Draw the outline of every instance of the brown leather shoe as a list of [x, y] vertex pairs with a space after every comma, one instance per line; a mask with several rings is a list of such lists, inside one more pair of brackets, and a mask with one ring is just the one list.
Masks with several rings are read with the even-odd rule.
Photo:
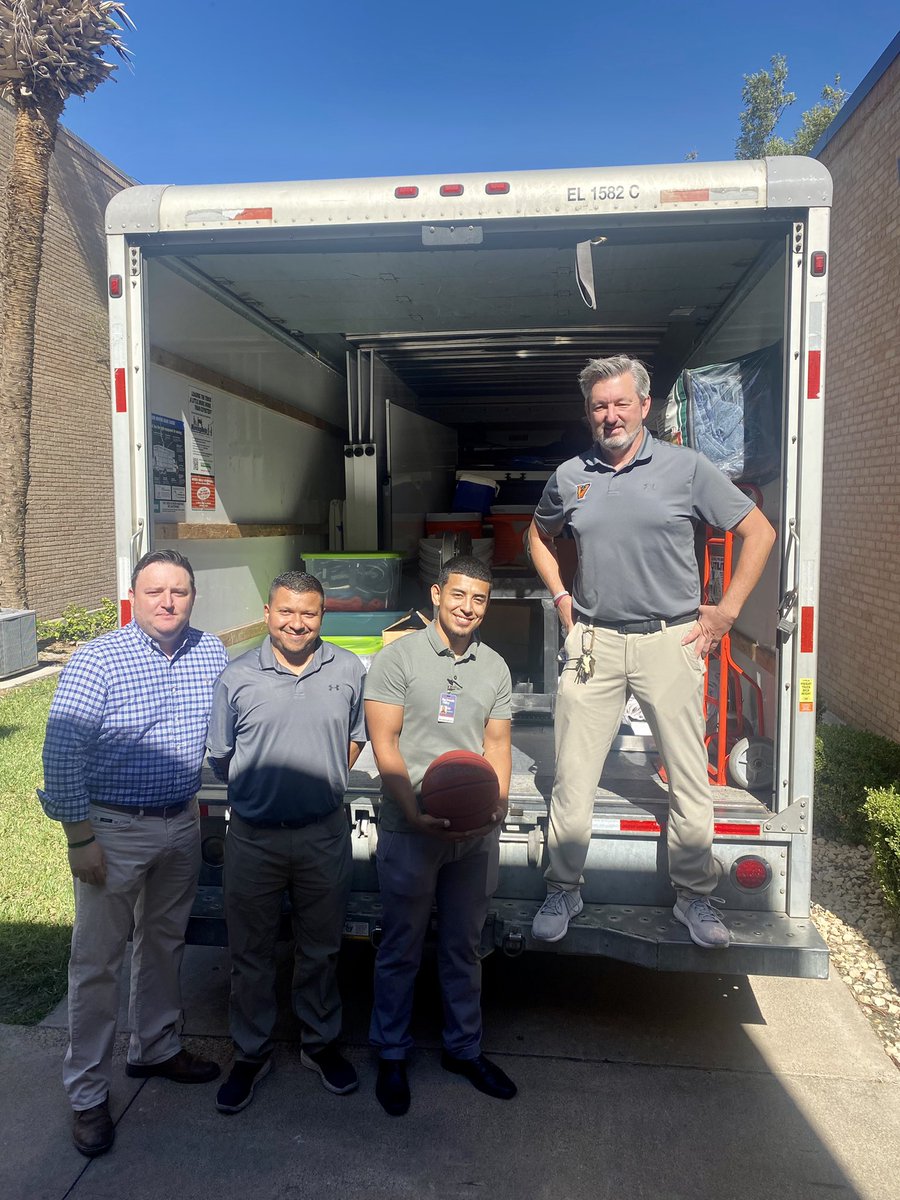
[[209, 1083], [220, 1075], [220, 1068], [217, 1063], [196, 1057], [185, 1049], [181, 1049], [172, 1057], [159, 1063], [150, 1065], [126, 1063], [125, 1072], [129, 1077], [140, 1078], [159, 1076], [179, 1083], [192, 1084]]
[[73, 1111], [73, 1139], [75, 1146], [80, 1153], [88, 1157], [97, 1157], [112, 1148], [115, 1136], [115, 1128], [109, 1112], [108, 1101], [105, 1101], [87, 1110]]

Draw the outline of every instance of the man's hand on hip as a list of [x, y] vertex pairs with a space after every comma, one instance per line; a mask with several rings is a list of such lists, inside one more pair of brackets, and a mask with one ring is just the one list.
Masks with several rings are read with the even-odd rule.
[[681, 640], [683, 645], [693, 644], [695, 654], [699, 657], [705, 658], [720, 642], [723, 636], [729, 632], [733, 623], [733, 619], [725, 615], [718, 606], [700, 605], [698, 619]]
[[102, 848], [99, 842], [95, 840], [86, 846], [75, 848], [69, 848], [68, 852], [70, 868], [73, 876], [84, 883], [100, 886], [105, 883], [107, 875], [106, 863]]

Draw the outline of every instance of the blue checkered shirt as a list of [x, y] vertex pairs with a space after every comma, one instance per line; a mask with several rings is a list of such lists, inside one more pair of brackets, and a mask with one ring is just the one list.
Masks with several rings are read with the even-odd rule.
[[170, 659], [134, 620], [125, 627], [95, 639], [77, 651], [63, 671], [51, 705], [43, 751], [44, 789], [37, 792], [48, 818], [74, 823], [88, 817], [90, 803], [165, 805], [189, 800], [198, 791], [214, 684], [229, 659], [223, 643], [212, 635], [189, 627], [181, 645]]

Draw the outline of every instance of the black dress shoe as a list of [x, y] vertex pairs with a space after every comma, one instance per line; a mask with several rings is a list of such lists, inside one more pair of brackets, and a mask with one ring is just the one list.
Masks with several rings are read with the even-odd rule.
[[444, 1069], [463, 1076], [477, 1089], [483, 1093], [494, 1098], [506, 1100], [513, 1098], [517, 1092], [516, 1086], [503, 1070], [489, 1060], [482, 1054], [474, 1059], [460, 1059], [443, 1050], [441, 1064]]
[[184, 1049], [180, 1049], [173, 1057], [156, 1064], [140, 1064], [126, 1063], [125, 1072], [127, 1076], [136, 1078], [161, 1077], [180, 1083], [191, 1084], [199, 1084], [211, 1082], [219, 1076], [220, 1068], [217, 1063], [196, 1057]]
[[109, 1150], [114, 1143], [115, 1129], [108, 1108], [108, 1102], [106, 1101], [86, 1110], [74, 1111], [73, 1116], [73, 1141], [80, 1153], [90, 1158], [98, 1156]]
[[378, 1072], [375, 1091], [377, 1099], [387, 1114], [393, 1116], [403, 1116], [409, 1109], [411, 1100], [405, 1060], [380, 1059], [378, 1067]]

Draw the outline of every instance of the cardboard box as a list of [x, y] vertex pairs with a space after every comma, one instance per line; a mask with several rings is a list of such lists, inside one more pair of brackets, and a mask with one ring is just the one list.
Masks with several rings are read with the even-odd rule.
[[382, 636], [384, 645], [386, 646], [407, 634], [419, 631], [425, 628], [431, 623], [431, 619], [424, 614], [416, 610], [410, 610], [405, 615], [383, 630]]

